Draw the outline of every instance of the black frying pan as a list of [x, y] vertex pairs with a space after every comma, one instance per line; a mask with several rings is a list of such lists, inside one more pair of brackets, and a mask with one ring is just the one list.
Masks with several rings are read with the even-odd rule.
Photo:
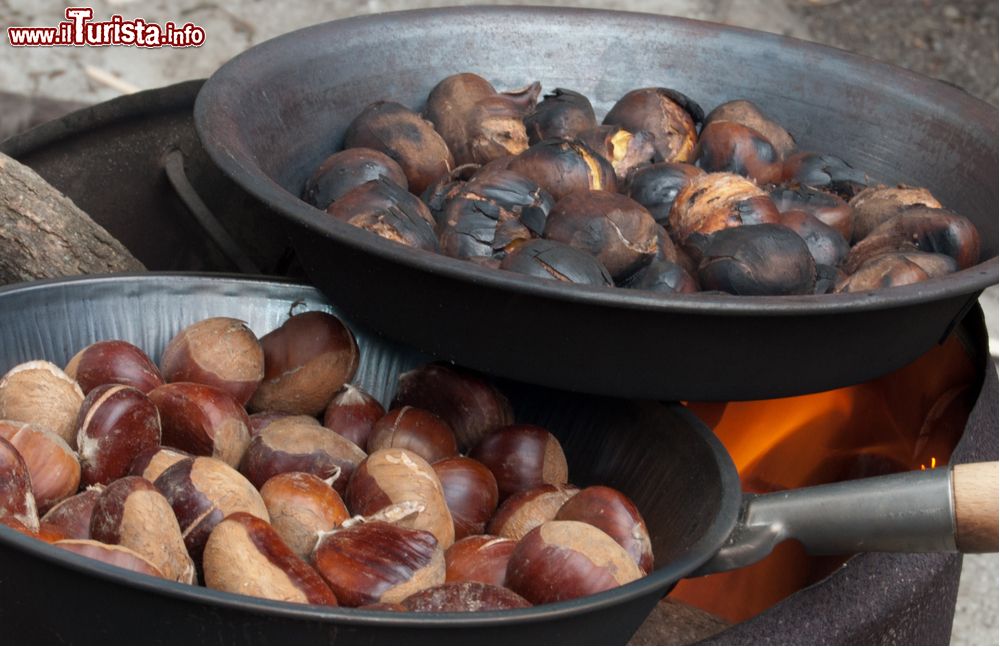
[[[754, 399], [812, 392], [864, 381], [907, 364], [943, 338], [985, 287], [997, 282], [997, 111], [952, 86], [834, 49], [762, 33], [686, 20], [635, 14], [563, 9], [474, 7], [387, 14], [317, 25], [258, 45], [221, 67], [200, 91], [195, 110], [196, 127], [205, 149], [223, 172], [270, 208], [272, 218], [283, 221], [312, 281], [359, 322], [388, 337], [490, 373], [542, 385], [607, 395], [675, 400]], [[652, 85], [678, 88], [709, 109], [729, 99], [751, 98], [795, 135], [801, 148], [839, 155], [882, 181], [927, 186], [948, 206], [975, 221], [983, 238], [982, 263], [959, 273], [915, 285], [869, 293], [799, 297], [668, 296], [618, 289], [570, 286], [503, 272], [394, 244], [330, 219], [297, 198], [307, 177], [324, 157], [338, 149], [346, 126], [368, 102], [390, 98], [419, 110], [431, 88], [446, 75], [474, 70], [505, 89], [540, 80], [545, 90], [567, 86], [591, 97], [600, 116], [628, 89]]]
[[[518, 420], [546, 425], [561, 439], [576, 484], [604, 483], [626, 492], [643, 512], [651, 534], [657, 569], [646, 578], [617, 589], [579, 600], [501, 613], [420, 615], [336, 609], [281, 603], [196, 588], [139, 575], [74, 555], [0, 527], [0, 622], [8, 641], [92, 643], [404, 643], [421, 644], [558, 643], [624, 643], [677, 580], [696, 572], [732, 568], [759, 558], [767, 543], [793, 537], [830, 553], [858, 550], [955, 550], [946, 470], [933, 479], [904, 475], [888, 481], [852, 482], [847, 493], [820, 489], [799, 491], [791, 507], [778, 498], [743, 499], [735, 469], [721, 444], [701, 422], [681, 406], [587, 397], [521, 385], [507, 385]], [[19, 362], [42, 357], [63, 365], [78, 349], [99, 339], [124, 338], [149, 351], [155, 361], [166, 342], [183, 326], [211, 315], [244, 318], [259, 335], [281, 324], [292, 303], [335, 312], [315, 289], [296, 285], [218, 277], [152, 274], [42, 282], [0, 289], [0, 374]], [[428, 359], [419, 354], [359, 333], [362, 362], [356, 382], [388, 403], [398, 374]], [[887, 490], [891, 501], [918, 502], [902, 525], [879, 525]], [[809, 515], [808, 510], [831, 498], [842, 505], [839, 515]]]

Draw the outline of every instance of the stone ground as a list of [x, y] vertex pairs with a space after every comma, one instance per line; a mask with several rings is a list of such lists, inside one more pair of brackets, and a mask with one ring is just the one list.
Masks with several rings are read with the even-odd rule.
[[[503, 4], [540, 4], [622, 9], [670, 14], [739, 25], [829, 44], [899, 65], [959, 86], [996, 106], [998, 99], [998, 4], [990, 0], [695, 0], [591, 0], [531, 2], [504, 0]], [[8, 92], [86, 103], [109, 99], [128, 89], [145, 89], [207, 76], [230, 57], [259, 42], [309, 24], [361, 14], [463, 3], [428, 0], [345, 0], [273, 3], [260, 0], [241, 0], [219, 3], [206, 0], [96, 0], [86, 3], [100, 19], [116, 13], [157, 22], [193, 22], [205, 28], [208, 38], [204, 47], [186, 50], [136, 50], [132, 48], [32, 48], [16, 50], [0, 44], [0, 89]], [[966, 557], [952, 640], [953, 644], [998, 644], [998, 561], [996, 555]], [[53, 25], [63, 18], [64, 2], [31, 0], [0, 0], [0, 25]], [[997, 292], [995, 287], [982, 300], [989, 321], [994, 357], [997, 349]]]

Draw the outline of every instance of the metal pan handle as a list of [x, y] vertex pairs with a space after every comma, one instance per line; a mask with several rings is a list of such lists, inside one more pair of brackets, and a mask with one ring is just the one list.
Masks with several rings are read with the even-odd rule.
[[701, 575], [738, 568], [754, 563], [767, 556], [778, 543], [790, 539], [798, 540], [808, 553], [819, 555], [879, 552], [996, 552], [998, 548], [997, 462], [956, 466], [952, 468], [910, 472], [761, 495], [745, 494], [739, 522], [727, 541], [715, 556], [695, 573]]

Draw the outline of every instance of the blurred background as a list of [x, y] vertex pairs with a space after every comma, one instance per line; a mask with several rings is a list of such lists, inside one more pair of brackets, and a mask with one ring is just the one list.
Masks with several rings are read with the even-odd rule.
[[[270, 0], [239, 0], [217, 3], [210, 0], [100, 0], [70, 3], [33, 0], [0, 0], [0, 26], [52, 26], [64, 19], [65, 6], [92, 6], [97, 21], [119, 12], [126, 18], [140, 17], [149, 22], [195, 23], [205, 29], [207, 41], [200, 48], [144, 50], [132, 47], [102, 47], [12, 48], [5, 42], [0, 48], [0, 139], [84, 105], [110, 99], [121, 94], [209, 76], [220, 64], [256, 43], [310, 24], [362, 14], [468, 3], [427, 0], [343, 0], [275, 3]], [[898, 65], [957, 86], [995, 106], [998, 101], [998, 3], [994, 0], [595, 0], [528, 2], [507, 1], [498, 4], [539, 4], [652, 12], [732, 24], [823, 43]], [[953, 644], [998, 644], [998, 561], [996, 555], [966, 557], [952, 639]], [[992, 353], [997, 354], [997, 290], [993, 287], [982, 298], [990, 329]]]

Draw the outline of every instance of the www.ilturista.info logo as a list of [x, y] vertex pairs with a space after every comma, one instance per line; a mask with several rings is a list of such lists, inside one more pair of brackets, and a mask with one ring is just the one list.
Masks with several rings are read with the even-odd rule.
[[27, 47], [74, 46], [132, 46], [148, 48], [173, 47], [177, 48], [201, 46], [205, 40], [205, 32], [203, 28], [189, 22], [182, 25], [169, 21], [163, 24], [148, 22], [140, 18], [127, 20], [117, 13], [106, 21], [92, 21], [94, 9], [85, 7], [70, 7], [65, 10], [66, 20], [53, 27], [12, 26], [7, 28], [8, 40], [12, 46]]

